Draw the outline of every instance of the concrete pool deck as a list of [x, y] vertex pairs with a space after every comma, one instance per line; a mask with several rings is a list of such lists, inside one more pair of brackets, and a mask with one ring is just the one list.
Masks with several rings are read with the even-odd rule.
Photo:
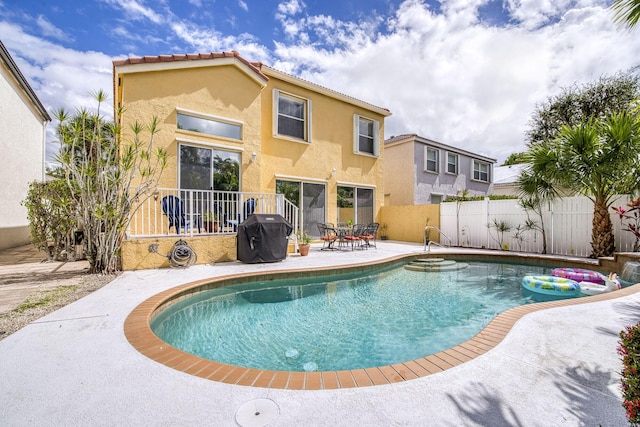
[[[0, 425], [199, 425], [236, 426], [236, 412], [258, 399], [269, 399], [278, 409], [271, 426], [343, 425], [382, 426], [397, 425], [472, 426], [627, 425], [621, 398], [619, 375], [622, 365], [616, 351], [619, 330], [640, 320], [640, 294], [627, 287], [624, 297], [538, 311], [519, 319], [503, 340], [486, 353], [458, 366], [439, 373], [395, 384], [331, 390], [294, 390], [240, 386], [207, 380], [169, 368], [142, 355], [129, 344], [123, 332], [124, 321], [136, 306], [151, 296], [177, 285], [216, 276], [275, 270], [286, 270], [351, 264], [422, 252], [423, 246], [386, 241], [378, 243], [378, 250], [347, 252], [321, 252], [316, 244], [308, 257], [290, 256], [283, 262], [271, 264], [224, 263], [191, 267], [187, 269], [148, 270], [124, 273], [100, 290], [31, 324], [0, 342]], [[257, 416], [249, 421], [258, 426], [263, 417]], [[432, 253], [446, 253], [446, 249], [433, 249]]]

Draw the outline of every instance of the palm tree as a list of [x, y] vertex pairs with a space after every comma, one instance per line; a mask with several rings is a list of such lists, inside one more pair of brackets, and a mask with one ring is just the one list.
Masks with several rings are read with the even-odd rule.
[[[525, 225], [525, 229], [540, 231], [542, 238], [542, 254], [547, 254], [547, 241], [543, 213], [544, 206], [551, 203], [553, 199], [559, 196], [558, 191], [546, 177], [546, 167], [554, 164], [549, 162], [548, 154], [553, 154], [546, 145], [536, 144], [531, 147], [522, 157], [527, 165], [522, 171], [516, 182], [519, 189], [520, 205], [524, 208], [527, 213], [528, 218]], [[539, 223], [529, 217], [529, 211], [533, 211], [539, 217]]]
[[224, 191], [239, 191], [239, 165], [236, 160], [228, 158], [222, 159], [218, 154], [214, 158], [214, 189]]
[[633, 28], [638, 22], [640, 18], [640, 0], [616, 0], [612, 3], [611, 8], [615, 14], [613, 19], [616, 24], [629, 29]]
[[608, 256], [613, 254], [615, 247], [609, 208], [615, 195], [632, 193], [640, 188], [640, 121], [637, 115], [627, 111], [613, 113], [603, 119], [588, 119], [577, 125], [562, 127], [555, 140], [530, 147], [532, 159], [531, 166], [532, 173], [540, 178], [545, 179], [556, 189], [561, 188], [581, 194], [591, 199], [594, 204], [594, 212], [591, 244], [593, 257]]

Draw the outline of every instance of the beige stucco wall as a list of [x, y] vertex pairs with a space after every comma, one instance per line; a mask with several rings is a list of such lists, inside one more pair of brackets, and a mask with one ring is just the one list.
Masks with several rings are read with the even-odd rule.
[[384, 184], [384, 192], [387, 196], [384, 204], [401, 206], [406, 205], [413, 205], [415, 202], [415, 176], [414, 143], [412, 141], [407, 143], [393, 144], [385, 147], [384, 161], [385, 165]]
[[[167, 256], [180, 238], [176, 236], [166, 236], [168, 237], [127, 240], [122, 249], [122, 264], [123, 270], [133, 270], [171, 267]], [[236, 260], [236, 235], [225, 235], [223, 236], [202, 236], [182, 238], [196, 254], [196, 264], [209, 264], [217, 262], [226, 262]], [[158, 244], [157, 253], [149, 252], [149, 246]]]
[[499, 195], [518, 196], [520, 191], [516, 184], [493, 184], [491, 195]]
[[44, 180], [44, 135], [46, 124], [21, 89], [9, 70], [0, 61], [0, 149], [4, 157], [4, 165], [0, 170], [0, 198], [2, 202], [2, 213], [0, 217], [0, 249], [14, 247], [29, 243], [29, 235], [27, 215], [27, 209], [20, 204], [27, 196], [30, 182]]
[[[394, 240], [423, 243], [424, 239], [424, 230], [427, 225], [440, 227], [440, 205], [436, 204], [430, 204], [428, 205], [383, 206], [380, 212], [380, 224], [386, 224], [385, 234], [390, 240]], [[437, 242], [439, 241], [439, 237], [431, 233], [430, 239]]]
[[[178, 138], [183, 143], [224, 149], [240, 152], [242, 157], [241, 172], [241, 187], [243, 191], [260, 191], [260, 177], [258, 169], [249, 162], [253, 151], [260, 152], [261, 125], [260, 120], [261, 86], [236, 67], [229, 65], [224, 66], [169, 70], [139, 73], [121, 74], [121, 97], [125, 110], [121, 117], [125, 136], [131, 137], [129, 124], [137, 120], [145, 124], [155, 115], [159, 118], [160, 131], [155, 137], [156, 146], [167, 148], [169, 161], [162, 177], [159, 187], [175, 188], [178, 186]], [[243, 137], [242, 141], [195, 132], [177, 129], [177, 108], [242, 122]]]
[[[374, 189], [375, 204], [374, 211], [374, 219], [378, 217], [378, 211], [384, 200], [383, 182], [384, 178], [383, 151], [384, 117], [374, 112], [270, 76], [270, 80], [262, 95], [262, 115], [263, 119], [262, 138], [262, 158], [259, 162], [262, 173], [263, 191], [273, 193], [275, 189], [277, 176], [303, 181], [325, 183], [327, 191], [327, 199], [326, 222], [337, 222], [337, 185], [358, 186]], [[312, 133], [311, 143], [299, 142], [274, 136], [273, 121], [273, 89], [277, 89], [312, 101]], [[355, 154], [353, 149], [354, 133], [354, 118], [356, 114], [378, 121], [380, 126], [379, 135], [380, 152], [379, 157]], [[336, 172], [332, 174], [334, 167]]]

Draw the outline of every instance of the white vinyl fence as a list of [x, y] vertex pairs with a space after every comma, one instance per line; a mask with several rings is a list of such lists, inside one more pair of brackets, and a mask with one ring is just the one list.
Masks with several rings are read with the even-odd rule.
[[[465, 247], [498, 249], [502, 246], [508, 246], [508, 250], [535, 253], [541, 253], [543, 248], [541, 232], [533, 230], [524, 231], [524, 227], [528, 218], [540, 224], [540, 218], [532, 211], [527, 212], [519, 204], [518, 199], [498, 200], [486, 199], [481, 201], [457, 202], [443, 202], [440, 206], [440, 228], [445, 235], [451, 239], [452, 245]], [[593, 214], [593, 203], [586, 197], [579, 196], [556, 199], [547, 210], [543, 211], [543, 218], [547, 239], [547, 253], [552, 254], [588, 257], [591, 253], [591, 237]], [[621, 231], [621, 222], [617, 213], [610, 209], [617, 252], [632, 252], [634, 239], [629, 231]], [[618, 196], [611, 207], [625, 206], [631, 199], [627, 196]], [[500, 234], [493, 223], [505, 221], [510, 227], [510, 231]], [[522, 230], [516, 231], [519, 224]]]

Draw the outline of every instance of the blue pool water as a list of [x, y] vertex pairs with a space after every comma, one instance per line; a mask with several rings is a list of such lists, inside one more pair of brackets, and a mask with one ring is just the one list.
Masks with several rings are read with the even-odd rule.
[[308, 278], [253, 283], [204, 291], [165, 309], [152, 320], [151, 327], [162, 340], [189, 353], [227, 364], [267, 370], [308, 371], [325, 371], [355, 369], [393, 364], [415, 359], [447, 349], [471, 338], [499, 313], [513, 307], [533, 302], [530, 295], [523, 294], [520, 282], [524, 275], [549, 273], [549, 268], [497, 263], [471, 263], [467, 269], [449, 272], [418, 272], [405, 270], [402, 266], [362, 277], [323, 277], [317, 281]]

